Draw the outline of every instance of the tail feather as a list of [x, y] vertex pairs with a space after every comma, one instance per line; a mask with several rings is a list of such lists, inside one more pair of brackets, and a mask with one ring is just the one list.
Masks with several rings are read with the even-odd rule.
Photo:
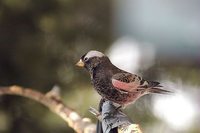
[[148, 87], [150, 88], [157, 87], [161, 87], [160, 83], [155, 81], [147, 81], [148, 83]]
[[148, 82], [150, 84], [148, 86], [149, 90], [147, 90], [151, 93], [165, 94], [169, 94], [173, 92], [168, 90], [162, 89], [160, 88], [164, 86], [161, 86], [159, 82], [154, 81], [150, 81]]
[[174, 92], [171, 91], [162, 89], [155, 87], [154, 88], [150, 88], [149, 91], [151, 93], [165, 94], [169, 94]]

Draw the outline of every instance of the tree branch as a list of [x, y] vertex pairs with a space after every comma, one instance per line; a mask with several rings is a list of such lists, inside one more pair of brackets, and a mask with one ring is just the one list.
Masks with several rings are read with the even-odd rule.
[[[0, 87], [0, 95], [16, 95], [28, 98], [36, 101], [44, 105], [48, 108], [53, 112], [59, 116], [65, 121], [67, 122], [70, 127], [74, 129], [77, 133], [95, 133], [96, 131], [96, 125], [92, 123], [90, 119], [88, 118], [83, 118], [77, 113], [65, 105], [64, 104], [61, 99], [59, 93], [59, 88], [57, 87], [55, 87], [50, 91], [45, 94], [43, 94], [35, 90], [29, 88], [25, 88], [18, 86], [11, 86], [9, 87]], [[129, 132], [138, 133], [142, 133], [140, 129], [138, 124], [131, 124], [125, 125], [127, 124], [123, 124], [118, 127], [118, 132], [121, 133], [131, 133]], [[91, 107], [89, 111], [93, 114], [100, 120], [102, 121], [102, 115], [98, 111]], [[124, 116], [126, 117], [125, 113]]]
[[77, 113], [71, 109], [64, 105], [64, 104], [60, 98], [59, 94], [53, 89], [49, 92], [45, 94], [43, 94], [39, 92], [28, 88], [24, 88], [19, 86], [12, 86], [8, 87], [0, 87], [0, 95], [16, 95], [29, 98], [38, 102], [46, 106], [47, 107], [53, 112], [59, 116], [65, 121], [67, 122], [69, 126], [79, 133], [95, 133], [96, 129], [95, 123], [94, 125], [89, 118], [81, 118], [81, 116]]

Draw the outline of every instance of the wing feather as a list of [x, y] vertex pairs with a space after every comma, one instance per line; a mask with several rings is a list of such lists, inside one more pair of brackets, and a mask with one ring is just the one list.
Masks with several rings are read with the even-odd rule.
[[169, 93], [172, 91], [161, 89], [162, 87], [159, 82], [153, 81], [148, 81], [143, 79], [139, 76], [134, 74], [128, 73], [118, 73], [114, 75], [113, 74], [112, 81], [112, 85], [117, 89], [127, 92], [136, 92], [141, 91], [139, 92], [154, 93], [158, 93], [162, 94]]
[[116, 88], [124, 91], [131, 92], [137, 89], [141, 84], [142, 78], [136, 75], [129, 73], [118, 73], [114, 75], [113, 75], [112, 79], [112, 83], [115, 88], [116, 86]]

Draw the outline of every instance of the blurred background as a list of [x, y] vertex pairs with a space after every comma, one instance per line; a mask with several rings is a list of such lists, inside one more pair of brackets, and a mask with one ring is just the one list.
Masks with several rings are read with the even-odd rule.
[[[200, 0], [170, 0], [166, 1], [160, 0], [114, 0], [110, 1], [106, 0], [0, 0], [0, 86], [19, 85], [25, 87], [29, 87], [45, 93], [51, 89], [54, 85], [58, 85], [61, 89], [63, 99], [66, 104], [78, 112], [81, 116], [91, 118], [95, 123], [96, 119], [88, 111], [89, 106], [97, 107], [100, 97], [93, 89], [90, 83], [89, 75], [85, 71], [73, 65], [79, 60], [80, 56], [92, 49], [101, 51], [108, 55], [113, 63], [124, 70], [142, 75], [145, 79], [158, 80], [168, 89], [172, 89], [175, 93], [169, 96], [157, 95], [152, 95], [144, 96], [126, 109], [125, 111], [132, 120], [140, 125], [144, 133], [199, 133], [200, 129], [199, 125], [200, 121], [200, 27]], [[74, 131], [60, 118], [41, 105], [31, 100], [15, 96], [0, 96], [0, 133], [62, 133], [66, 132], [73, 133]]]

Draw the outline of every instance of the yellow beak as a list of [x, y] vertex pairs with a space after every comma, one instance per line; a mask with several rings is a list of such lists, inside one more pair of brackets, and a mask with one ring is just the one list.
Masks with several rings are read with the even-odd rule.
[[85, 64], [84, 63], [81, 58], [76, 64], [76, 66], [83, 67], [84, 67]]

